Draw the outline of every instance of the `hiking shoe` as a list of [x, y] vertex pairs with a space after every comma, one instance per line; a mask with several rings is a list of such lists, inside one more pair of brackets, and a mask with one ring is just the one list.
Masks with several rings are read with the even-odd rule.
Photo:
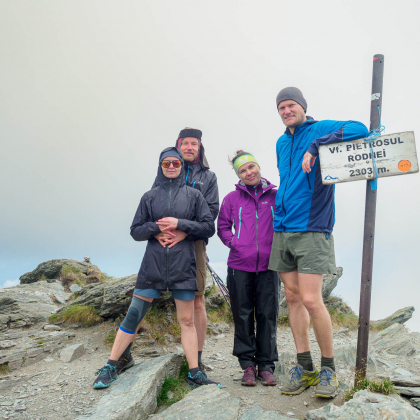
[[218, 386], [218, 388], [222, 388], [222, 385], [213, 381], [210, 380], [203, 372], [199, 371], [198, 371], [196, 375], [193, 376], [189, 373], [187, 378], [186, 379], [187, 384], [193, 389], [197, 388], [203, 385], [207, 385], [214, 384]]
[[277, 382], [272, 372], [268, 371], [262, 371], [258, 370], [258, 374], [257, 379], [261, 380], [261, 384], [265, 386], [273, 386], [277, 385]]
[[118, 375], [120, 374], [126, 370], [134, 366], [134, 360], [131, 354], [131, 352], [128, 356], [124, 355], [120, 356], [120, 357], [117, 362], [116, 368]]
[[256, 384], [256, 379], [257, 369], [253, 366], [249, 366], [244, 370], [244, 374], [241, 380], [241, 385], [246, 386], [255, 386]]
[[99, 369], [94, 373], [98, 375], [98, 376], [94, 382], [93, 387], [94, 389], [98, 389], [105, 388], [109, 387], [111, 383], [117, 379], [118, 375], [116, 368], [117, 367], [111, 366], [113, 365], [106, 364], [105, 366]]
[[320, 373], [318, 374], [319, 382], [315, 390], [315, 396], [323, 398], [332, 398], [337, 395], [336, 390], [337, 392], [338, 382], [335, 371], [328, 367], [321, 367]]
[[318, 384], [319, 380], [318, 374], [319, 372], [315, 366], [313, 371], [304, 370], [302, 366], [298, 364], [288, 372], [291, 374], [290, 384], [281, 387], [281, 393], [289, 395], [297, 395], [303, 392], [307, 388], [314, 385]]

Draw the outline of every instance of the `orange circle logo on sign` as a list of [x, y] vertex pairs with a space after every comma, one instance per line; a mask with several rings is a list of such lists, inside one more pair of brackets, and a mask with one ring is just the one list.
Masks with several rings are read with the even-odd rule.
[[410, 161], [406, 160], [401, 160], [398, 165], [398, 169], [403, 172], [407, 172], [411, 169], [411, 165]]

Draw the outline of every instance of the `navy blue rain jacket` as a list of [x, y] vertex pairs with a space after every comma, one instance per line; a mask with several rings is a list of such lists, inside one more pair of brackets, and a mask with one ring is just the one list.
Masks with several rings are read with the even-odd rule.
[[[212, 214], [202, 194], [197, 190], [185, 185], [185, 172], [183, 167], [179, 176], [174, 179], [169, 179], [164, 176], [160, 164], [160, 157], [157, 180], [159, 185], [145, 193], [142, 197], [130, 229], [131, 235], [136, 241], [148, 241], [146, 249], [137, 278], [136, 288], [147, 289], [171, 290], [176, 289], [198, 290], [196, 278], [196, 264], [194, 242], [196, 238], [209, 238], [216, 232]], [[171, 248], [163, 247], [155, 237], [161, 231], [155, 221], [165, 217], [174, 217], [178, 219], [177, 229], [181, 230], [188, 234], [185, 240], [178, 243]], [[176, 148], [172, 147], [164, 150], [164, 152], [169, 150], [183, 162], [182, 156]]]
[[368, 133], [366, 126], [360, 122], [352, 121], [335, 121], [329, 120], [317, 121], [308, 116], [306, 121], [296, 128], [292, 136], [288, 127], [284, 134], [279, 138], [276, 145], [277, 165], [280, 176], [280, 185], [276, 197], [276, 211], [274, 221], [274, 230], [280, 232], [332, 232], [335, 220], [334, 185], [322, 185], [321, 172], [318, 157], [309, 175], [303, 171], [302, 166], [303, 156], [307, 151], [314, 156], [318, 156], [318, 146], [326, 144], [353, 140], [366, 137]]

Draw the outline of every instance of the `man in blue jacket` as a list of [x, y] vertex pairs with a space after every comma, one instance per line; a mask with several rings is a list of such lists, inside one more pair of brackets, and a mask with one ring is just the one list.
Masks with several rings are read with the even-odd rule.
[[[281, 90], [277, 96], [276, 103], [279, 114], [287, 128], [285, 132], [277, 141], [276, 150], [280, 182], [276, 198], [276, 211], [274, 221], [274, 234], [269, 269], [278, 271], [283, 282], [289, 310], [289, 319], [297, 351], [297, 365], [291, 370], [291, 382], [281, 388], [283, 394], [298, 395], [311, 385], [316, 385], [316, 396], [330, 398], [335, 396], [338, 384], [336, 376], [334, 363], [331, 319], [322, 299], [322, 289], [323, 275], [329, 272], [331, 267], [335, 268], [334, 245], [332, 233], [335, 220], [334, 193], [334, 185], [323, 185], [318, 155], [318, 146], [326, 144], [357, 139], [368, 136], [368, 130], [363, 124], [353, 121], [317, 121], [306, 115], [307, 103], [301, 91], [294, 87], [288, 87]], [[321, 353], [321, 371], [313, 364], [309, 346], [309, 326], [310, 318]]]

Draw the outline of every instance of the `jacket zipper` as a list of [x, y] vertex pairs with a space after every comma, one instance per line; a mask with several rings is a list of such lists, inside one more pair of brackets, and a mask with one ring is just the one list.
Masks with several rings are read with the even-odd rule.
[[241, 213], [242, 207], [240, 207], [239, 212], [239, 221], [238, 234], [237, 238], [239, 239], [240, 235], [241, 223]]
[[312, 190], [309, 178], [309, 173], [306, 173], [307, 177], [308, 185], [310, 190]]
[[[167, 244], [166, 249], [166, 289], [168, 288], [169, 278], [169, 249]], [[172, 179], [170, 179], [169, 182], [169, 193], [168, 212], [168, 217], [170, 216], [171, 212], [171, 197], [172, 183]]]
[[258, 235], [258, 202], [256, 201], [255, 200], [256, 218], [256, 245], [257, 251], [256, 268], [256, 273], [258, 276], [258, 270], [259, 256], [259, 252]]
[[185, 185], [187, 185], [187, 181], [189, 174], [190, 167], [191, 163], [190, 165], [189, 163], [187, 173], [185, 180]]
[[274, 213], [273, 206], [269, 206], [271, 207], [273, 222], [273, 229], [274, 227]]
[[288, 183], [289, 179], [290, 181], [291, 173], [292, 157], [294, 141], [294, 132], [292, 135], [292, 140], [290, 158], [290, 162], [289, 177], [286, 183], [282, 199], [282, 205], [284, 213], [284, 216], [280, 224], [282, 224], [282, 222], [286, 216], [286, 211], [284, 205], [284, 198]]

